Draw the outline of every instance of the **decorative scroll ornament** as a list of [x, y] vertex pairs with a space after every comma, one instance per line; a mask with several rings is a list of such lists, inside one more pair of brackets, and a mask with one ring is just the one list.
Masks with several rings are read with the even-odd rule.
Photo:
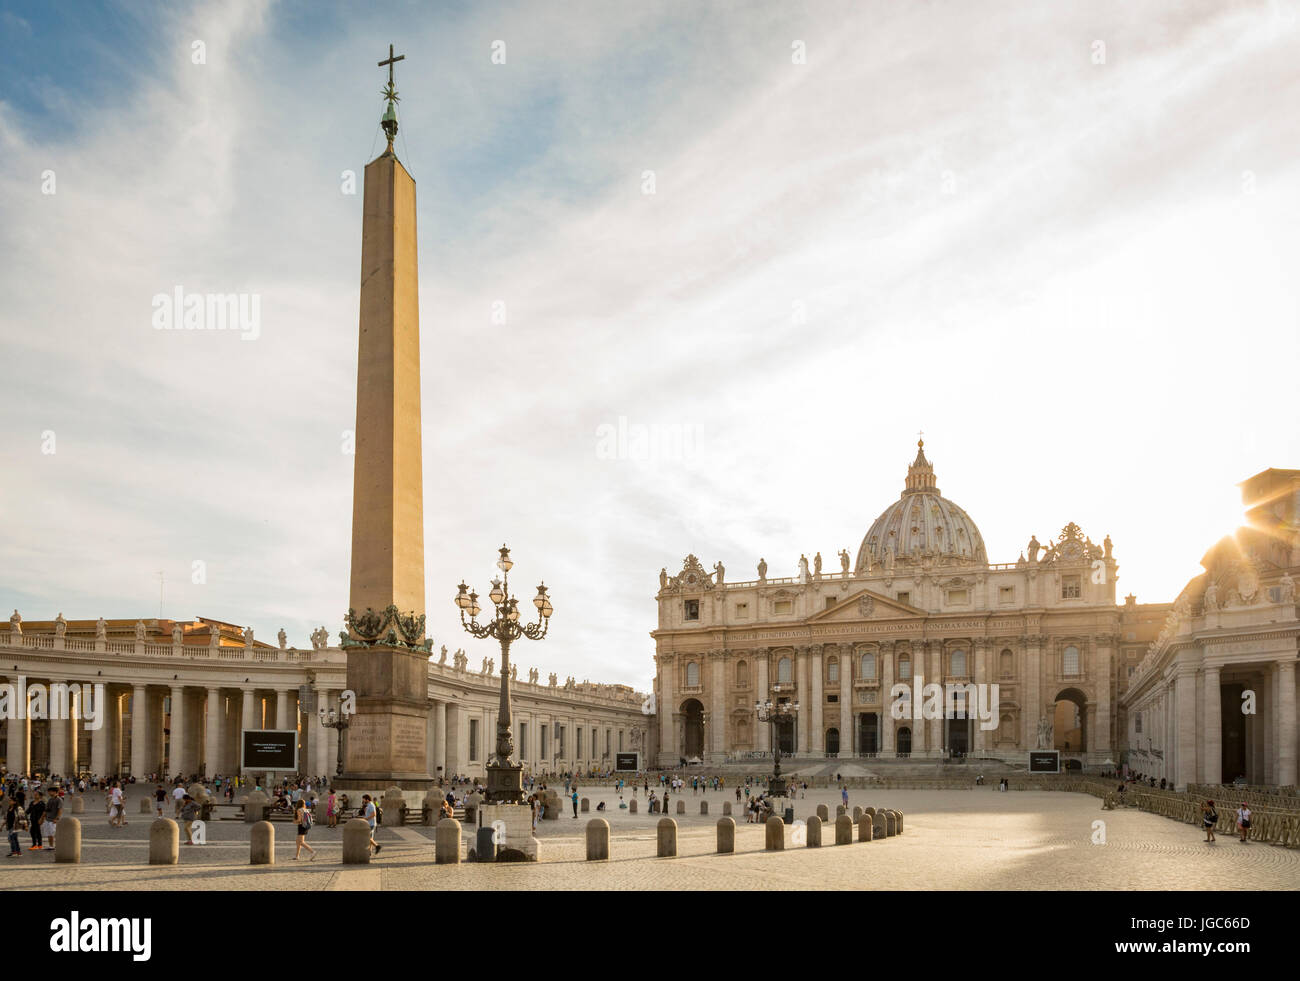
[[395, 605], [391, 604], [381, 613], [369, 608], [359, 616], [354, 609], [349, 609], [344, 621], [351, 631], [340, 631], [340, 646], [344, 648], [385, 646], [432, 652], [432, 640], [425, 636], [426, 618], [424, 614], [401, 614]]

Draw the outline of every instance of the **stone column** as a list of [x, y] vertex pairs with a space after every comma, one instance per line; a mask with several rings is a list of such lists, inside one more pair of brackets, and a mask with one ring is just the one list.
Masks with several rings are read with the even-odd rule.
[[311, 726], [312, 730], [310, 761], [309, 771], [314, 775], [333, 775], [334, 771], [333, 761], [328, 755], [328, 730], [320, 723], [320, 709], [329, 709], [328, 693], [321, 687], [314, 688], [316, 708], [315, 718], [304, 719], [304, 727]]
[[1098, 754], [1109, 753], [1112, 747], [1111, 736], [1111, 686], [1114, 675], [1114, 638], [1108, 634], [1094, 638], [1095, 648], [1093, 668], [1095, 672], [1097, 697], [1096, 702], [1095, 725], [1089, 729], [1089, 750]]
[[[767, 702], [770, 697], [770, 688], [768, 678], [768, 665], [770, 654], [770, 649], [762, 648], [755, 651], [757, 687], [755, 701]], [[756, 729], [756, 748], [765, 753], [770, 753], [772, 749], [770, 723], [760, 722], [755, 719]]]
[[[148, 748], [149, 744], [147, 724], [148, 716], [148, 693], [145, 685], [135, 685], [132, 690], [131, 711], [132, 720], [131, 743], [131, 772], [139, 781], [149, 772], [148, 763]], [[105, 750], [107, 750], [107, 739], [103, 739]]]
[[240, 735], [240, 703], [231, 695], [223, 696], [223, 708], [224, 718], [222, 726], [223, 738], [221, 752], [221, 774], [226, 775], [233, 775], [237, 773], [239, 765]]
[[170, 690], [170, 706], [169, 735], [167, 757], [167, 773], [169, 777], [184, 772], [182, 759], [185, 727], [184, 686], [173, 686]]
[[[989, 652], [987, 641], [975, 641], [973, 654], [974, 658], [973, 679], [977, 687], [977, 693], [974, 705], [968, 707], [967, 716], [974, 716], [972, 723], [972, 752], [979, 757], [986, 753], [986, 732], [982, 727], [982, 720], [978, 714], [980, 699], [978, 694], [988, 683], [988, 670], [987, 665]], [[985, 701], [992, 707], [991, 698], [986, 696]], [[999, 720], [993, 718], [994, 724]]]
[[[29, 752], [30, 748], [30, 719], [25, 712], [23, 719], [11, 718], [5, 721], [7, 731], [6, 752], [6, 759], [9, 772], [23, 774], [30, 772]], [[11, 683], [17, 687], [17, 680], [12, 678]]]
[[444, 705], [445, 721], [444, 729], [445, 737], [444, 774], [449, 776], [463, 772], [464, 768], [461, 722], [462, 713], [460, 705], [456, 702], [449, 702]]
[[1185, 791], [1188, 784], [1196, 782], [1196, 750], [1197, 718], [1195, 692], [1195, 675], [1191, 670], [1180, 665], [1175, 679], [1177, 748], [1175, 779], [1177, 791]]
[[709, 728], [710, 744], [709, 749], [716, 760], [721, 761], [726, 754], [726, 680], [727, 658], [725, 652], [717, 651], [712, 654]]
[[207, 776], [213, 776], [218, 772], [219, 758], [219, 748], [221, 744], [220, 724], [221, 720], [221, 694], [218, 688], [208, 688], [205, 712], [205, 733], [203, 771]]
[[244, 730], [260, 728], [260, 720], [256, 718], [256, 701], [254, 688], [243, 688], [242, 693], [242, 699], [240, 723], [240, 742], [237, 746], [235, 760], [241, 764], [241, 775], [247, 775], [250, 771], [242, 767], [242, 734]]
[[286, 730], [293, 727], [288, 723], [288, 700], [289, 692], [285, 689], [277, 689], [275, 693], [276, 697], [275, 720], [274, 725], [276, 729]]
[[896, 752], [896, 728], [900, 723], [893, 718], [892, 711], [893, 700], [890, 691], [894, 683], [894, 646], [891, 641], [881, 644], [878, 660], [878, 674], [881, 686], [880, 745], [880, 753], [892, 755]]
[[[931, 641], [926, 644], [928, 652], [927, 660], [930, 666], [927, 681], [936, 683], [943, 689], [945, 679], [943, 667], [943, 643], [938, 641]], [[946, 718], [924, 720], [928, 731], [928, 747], [934, 755], [942, 756], [947, 747], [946, 728]], [[945, 692], [941, 704], [947, 705]]]
[[838, 648], [840, 687], [839, 719], [840, 747], [840, 755], [845, 758], [850, 757], [853, 751], [852, 708], [854, 694], [853, 681], [855, 672], [853, 650], [851, 644], [840, 644]]
[[676, 729], [677, 725], [673, 678], [676, 667], [676, 655], [662, 654], [659, 658], [659, 678], [661, 694], [660, 703], [657, 707], [660, 733], [660, 764], [675, 765], [680, 755]]
[[1295, 659], [1289, 654], [1286, 659], [1278, 663], [1277, 681], [1278, 695], [1277, 699], [1278, 713], [1277, 760], [1278, 784], [1282, 786], [1294, 786], [1297, 781], [1297, 721]]
[[[106, 697], [100, 708], [103, 714], [102, 723], [98, 729], [90, 730], [91, 748], [90, 770], [97, 775], [104, 775], [108, 773], [108, 762], [113, 748], [112, 731], [110, 727], [110, 709], [114, 715], [118, 704], [117, 697]], [[132, 765], [134, 770], [134, 752], [132, 758]]]
[[204, 693], [187, 687], [185, 697], [186, 703], [183, 722], [182, 740], [180, 744], [183, 772], [186, 776], [198, 772], [201, 749], [202, 723], [204, 708]]
[[[69, 725], [68, 713], [70, 698], [63, 704], [59, 704], [60, 699], [50, 698], [47, 707], [49, 718], [47, 723], [49, 734], [49, 764], [51, 772], [63, 776], [67, 775], [69, 768], [69, 755], [68, 751]], [[62, 716], [57, 719], [52, 716]]]
[[1207, 663], [1204, 670], [1203, 713], [1203, 754], [1202, 781], [1209, 784], [1218, 784], [1222, 782], [1222, 743], [1220, 689], [1220, 665]]
[[806, 755], [810, 749], [809, 724], [812, 714], [809, 678], [809, 647], [800, 645], [795, 651], [794, 674], [797, 696], [801, 704], [801, 709], [797, 716], [795, 731], [795, 754]]
[[810, 666], [809, 672], [811, 676], [810, 697], [812, 713], [809, 750], [813, 755], [824, 756], [825, 752], [824, 704], [823, 683], [823, 665], [822, 646], [816, 645], [811, 648]]
[[1263, 771], [1263, 782], [1267, 784], [1278, 784], [1277, 749], [1278, 712], [1276, 671], [1267, 665], [1260, 671], [1256, 702], [1257, 714], [1256, 719], [1261, 721], [1264, 766]]
[[448, 751], [448, 703], [439, 700], [435, 707], [435, 731], [437, 739], [437, 749], [435, 759], [435, 766], [440, 765], [442, 769], [442, 776], [447, 776], [449, 772]]
[[1041, 650], [1041, 637], [1037, 635], [1028, 635], [1023, 638], [1023, 649], [1024, 667], [1020, 677], [1024, 678], [1024, 688], [1025, 694], [1022, 711], [1022, 721], [1023, 727], [1022, 746], [1031, 750], [1037, 748], [1037, 726], [1044, 713], [1040, 698], [1040, 674], [1042, 665]]

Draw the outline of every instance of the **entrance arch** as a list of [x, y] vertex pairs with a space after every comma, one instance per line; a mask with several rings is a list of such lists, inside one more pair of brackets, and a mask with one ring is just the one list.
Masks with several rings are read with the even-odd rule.
[[912, 747], [912, 735], [910, 727], [904, 726], [897, 729], [897, 751], [900, 755], [905, 754], [910, 754]]
[[691, 698], [683, 702], [680, 709], [683, 720], [684, 733], [683, 744], [683, 755], [688, 758], [703, 758], [704, 736], [703, 706], [698, 699]]
[[837, 728], [829, 728], [826, 733], [825, 738], [826, 752], [829, 754], [838, 754], [840, 751], [839, 738], [839, 732]]
[[795, 727], [793, 718], [787, 715], [778, 718], [775, 724], [776, 734], [781, 754], [789, 756], [794, 754], [796, 748], [795, 743]]
[[879, 716], [875, 713], [862, 713], [859, 717], [858, 747], [860, 753], [876, 753], [879, 749]]
[[1088, 702], [1085, 693], [1076, 688], [1068, 688], [1059, 691], [1054, 700], [1053, 713], [1053, 748], [1065, 753], [1083, 754], [1088, 748], [1087, 715]]

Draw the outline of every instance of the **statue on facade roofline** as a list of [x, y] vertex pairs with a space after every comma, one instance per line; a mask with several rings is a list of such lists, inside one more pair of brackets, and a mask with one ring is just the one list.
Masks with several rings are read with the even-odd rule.
[[441, 645], [440, 658], [438, 662], [441, 665], [445, 665], [447, 656], [447, 649], [446, 645]]
[[806, 583], [809, 579], [809, 565], [806, 555], [801, 554], [798, 564], [798, 578], [801, 583]]
[[665, 568], [661, 568], [659, 576], [660, 588], [662, 590], [667, 588], [669, 578]]
[[287, 634], [283, 627], [279, 631], [277, 636], [280, 649], [283, 650], [287, 648]]
[[57, 616], [54, 622], [55, 634], [56, 637], [63, 637], [66, 631], [67, 623], [61, 612]]
[[102, 616], [97, 620], [96, 627], [96, 633], [95, 635], [97, 640], [105, 640], [107, 635], [106, 630], [106, 621]]
[[816, 576], [820, 576], [822, 571], [822, 558], [819, 551], [815, 553], [813, 565], [813, 571]]
[[1112, 558], [1112, 540], [1108, 534], [1104, 537], [1103, 548], [1104, 558], [1108, 560]]
[[1296, 585], [1294, 580], [1289, 574], [1284, 572], [1279, 582], [1281, 593], [1281, 603], [1288, 603], [1294, 602], [1296, 595]]
[[768, 566], [764, 558], [760, 558], [757, 569], [758, 573], [758, 577], [760, 581], [766, 580]]
[[841, 570], [843, 574], [847, 575], [850, 567], [850, 557], [848, 551], [842, 548], [838, 554], [841, 562]]
[[717, 585], [723, 585], [725, 578], [725, 568], [720, 560], [715, 563], [714, 569], [716, 574], [715, 581]]
[[1038, 554], [1042, 547], [1035, 535], [1031, 535], [1031, 539], [1028, 545], [1028, 561], [1031, 563], [1037, 563], [1038, 559]]

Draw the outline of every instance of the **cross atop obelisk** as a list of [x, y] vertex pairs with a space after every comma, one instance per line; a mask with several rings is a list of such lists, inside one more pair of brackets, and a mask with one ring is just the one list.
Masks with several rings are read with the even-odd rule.
[[377, 62], [378, 67], [388, 66], [388, 84], [381, 94], [387, 101], [387, 107], [380, 123], [386, 134], [388, 143], [386, 152], [393, 153], [393, 143], [398, 127], [394, 104], [400, 101], [395, 86], [393, 65], [398, 61], [404, 60], [405, 55], [399, 56], [394, 55], [394, 45], [390, 43], [390, 50], [388, 59]]

